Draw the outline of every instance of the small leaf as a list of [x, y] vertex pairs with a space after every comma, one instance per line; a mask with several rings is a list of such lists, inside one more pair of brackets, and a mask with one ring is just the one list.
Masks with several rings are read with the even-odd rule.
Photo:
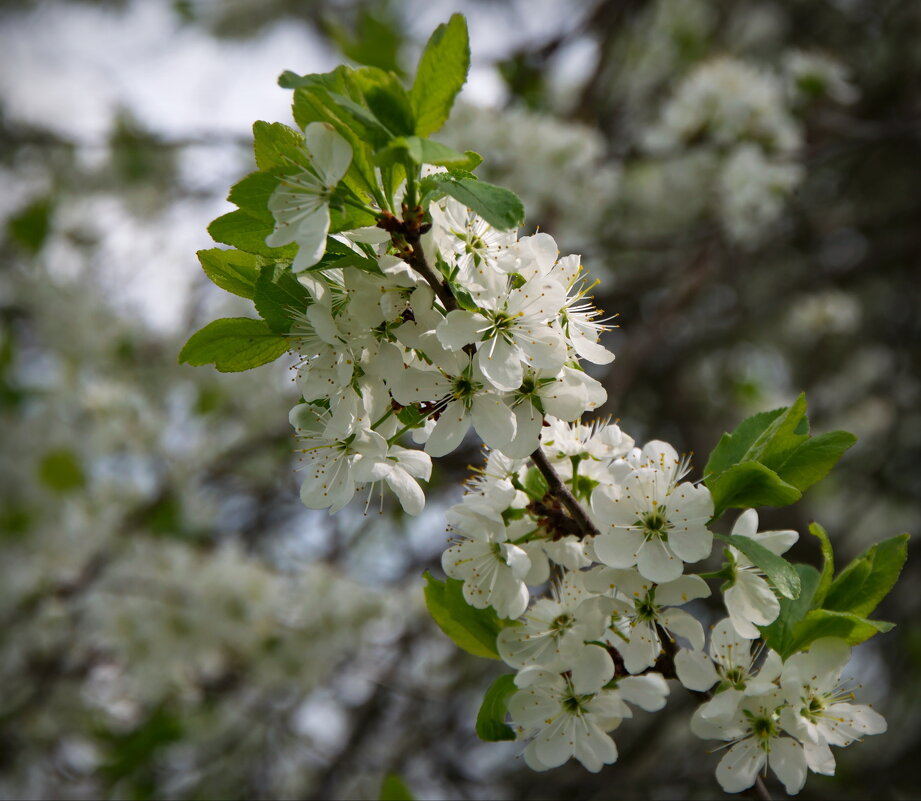
[[229, 192], [228, 200], [252, 216], [269, 224], [269, 230], [274, 227], [274, 217], [268, 207], [268, 202], [279, 183], [279, 179], [273, 174], [266, 172], [256, 172], [248, 175], [234, 185]]
[[809, 436], [809, 424], [805, 414], [807, 409], [805, 395], [801, 393], [794, 403], [773, 420], [758, 437], [749, 449], [745, 458], [759, 462], [773, 470], [777, 470], [795, 449], [799, 447]]
[[480, 739], [489, 742], [516, 740], [516, 735], [514, 729], [505, 723], [508, 699], [517, 691], [514, 681], [514, 674], [506, 674], [497, 678], [487, 690], [477, 716], [476, 723], [476, 731]]
[[539, 501], [543, 499], [549, 491], [549, 485], [546, 479], [540, 471], [536, 468], [532, 467], [527, 471], [523, 485], [525, 493], [533, 500]]
[[38, 466], [38, 473], [40, 481], [49, 489], [56, 493], [65, 494], [82, 489], [86, 483], [85, 474], [76, 454], [70, 449], [63, 448], [49, 451], [45, 453]]
[[439, 25], [429, 39], [420, 59], [410, 97], [416, 123], [416, 133], [421, 136], [427, 136], [439, 130], [447, 120], [456, 97], [466, 80], [470, 64], [470, 51], [466, 21], [461, 14], [453, 14], [448, 23]]
[[256, 309], [273, 331], [283, 334], [289, 332], [297, 312], [303, 313], [312, 300], [308, 291], [297, 279], [286, 264], [276, 264], [263, 267], [255, 288], [254, 300]]
[[209, 225], [208, 231], [214, 240], [249, 253], [278, 259], [293, 258], [297, 251], [297, 246], [293, 244], [278, 248], [272, 248], [265, 244], [265, 239], [273, 230], [273, 224], [263, 219], [259, 219], [242, 210], [236, 210], [218, 218]]
[[467, 604], [462, 591], [463, 582], [448, 577], [445, 582], [438, 581], [427, 570], [424, 576], [426, 583], [424, 593], [427, 607], [432, 617], [445, 634], [462, 649], [476, 656], [494, 659], [500, 659], [496, 646], [496, 639], [499, 632], [505, 627], [492, 608], [477, 609]]
[[255, 160], [259, 171], [266, 171], [278, 168], [291, 168], [292, 162], [303, 165], [307, 160], [307, 155], [304, 149], [304, 136], [300, 132], [280, 123], [272, 123], [261, 121], [256, 121], [253, 126]]
[[850, 646], [859, 644], [880, 632], [884, 633], [892, 629], [895, 624], [884, 621], [867, 620], [856, 614], [832, 611], [825, 609], [813, 609], [807, 613], [803, 619], [793, 627], [790, 638], [781, 654], [785, 659], [794, 653], [804, 650], [813, 642], [824, 637], [833, 637], [844, 639]]
[[894, 586], [907, 558], [908, 534], [902, 534], [874, 545], [851, 562], [833, 581], [824, 599], [824, 608], [854, 614], [865, 618], [873, 611]]
[[472, 210], [493, 226], [501, 230], [511, 230], [523, 225], [525, 212], [521, 200], [513, 193], [506, 189], [478, 180], [473, 175], [464, 175], [459, 178], [457, 173], [437, 173], [427, 177], [428, 186], [435, 187], [429, 199], [447, 194], [453, 197]]
[[374, 117], [395, 136], [412, 136], [415, 132], [415, 122], [413, 108], [410, 98], [399, 79], [396, 75], [374, 67], [364, 67], [353, 72], [353, 77]]
[[732, 545], [763, 571], [771, 584], [786, 598], [795, 599], [799, 596], [801, 589], [800, 579], [793, 565], [785, 559], [769, 550], [755, 540], [744, 536], [715, 533], [716, 537]]
[[819, 584], [815, 592], [814, 607], [821, 607], [832, 582], [834, 571], [833, 550], [826, 531], [817, 522], [811, 522], [809, 526], [809, 532], [820, 540], [823, 563]]
[[253, 299], [255, 291], [255, 285], [260, 273], [260, 269], [265, 263], [265, 258], [241, 251], [215, 248], [198, 251], [197, 256], [207, 277], [220, 288], [244, 298]]
[[414, 801], [414, 797], [410, 790], [401, 777], [395, 774], [389, 774], [383, 779], [380, 790], [380, 801]]
[[840, 459], [845, 452], [856, 443], [856, 437], [848, 432], [842, 431], [835, 431], [810, 438], [793, 451], [785, 461], [775, 469], [783, 480], [803, 491], [825, 477]]
[[786, 410], [782, 408], [757, 414], [746, 419], [731, 433], [724, 433], [719, 442], [712, 452], [704, 469], [705, 476], [713, 477], [734, 465], [745, 460], [746, 455], [754, 442], [772, 422]]
[[801, 496], [800, 491], [782, 480], [774, 471], [755, 461], [745, 461], [731, 467], [706, 483], [712, 494], [715, 509], [714, 518], [719, 517], [726, 508], [752, 508], [764, 506], [784, 506], [796, 502]]
[[272, 331], [264, 321], [248, 318], [224, 318], [213, 321], [191, 336], [179, 354], [179, 362], [194, 365], [214, 364], [220, 372], [236, 372], [250, 369], [273, 361], [287, 351], [289, 343], [287, 338]]
[[795, 568], [800, 581], [800, 595], [795, 599], [780, 598], [780, 612], [776, 620], [768, 626], [759, 628], [767, 646], [781, 654], [786, 653], [786, 648], [790, 640], [793, 627], [803, 619], [813, 606], [814, 595], [820, 580], [819, 572], [813, 567], [805, 564], [795, 564]]
[[49, 198], [38, 198], [27, 204], [7, 220], [7, 232], [11, 240], [31, 254], [37, 254], [42, 248], [51, 229], [51, 220], [52, 206]]

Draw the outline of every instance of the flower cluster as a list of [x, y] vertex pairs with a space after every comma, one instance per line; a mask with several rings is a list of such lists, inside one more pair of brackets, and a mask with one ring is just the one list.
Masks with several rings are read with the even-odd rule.
[[[523, 758], [535, 771], [556, 767], [574, 757], [592, 772], [617, 760], [617, 749], [609, 733], [632, 714], [631, 705], [653, 712], [665, 706], [669, 688], [666, 678], [678, 679], [687, 689], [712, 696], [696, 711], [691, 728], [697, 736], [732, 741], [717, 769], [717, 779], [728, 793], [751, 787], [767, 762], [792, 794], [802, 788], [807, 768], [820, 773], [835, 772], [829, 745], [846, 746], [863, 735], [885, 732], [884, 718], [866, 706], [850, 704], [854, 693], [842, 689], [839, 679], [851, 652], [843, 640], [826, 638], [783, 661], [777, 653], [753, 645], [761, 635], [756, 626], [770, 625], [780, 614], [780, 602], [761, 571], [733, 546], [727, 549], [725, 604], [729, 615], [714, 626], [706, 652], [704, 627], [683, 606], [711, 595], [705, 579], [684, 569], [709, 557], [713, 538], [707, 527], [714, 508], [707, 488], [683, 480], [688, 466], [667, 443], [652, 441], [641, 449], [614, 423], [589, 427], [550, 419], [542, 432], [541, 448], [575, 492], [588, 503], [599, 534], [583, 538], [571, 531], [570, 521], [547, 496], [535, 497], [533, 468], [493, 450], [463, 500], [448, 513], [457, 540], [442, 556], [447, 576], [463, 581], [464, 598], [475, 608], [491, 607], [508, 622], [496, 641], [501, 658], [518, 672], [508, 708], [519, 738], [528, 741]], [[798, 538], [796, 531], [758, 531], [758, 514], [750, 508], [738, 517], [731, 534], [753, 540], [776, 555], [785, 552]]]
[[[463, 288], [468, 309], [446, 302], [395, 253], [394, 242], [386, 231], [371, 227], [347, 232], [340, 237], [344, 250], [364, 259], [367, 269], [332, 267], [300, 273], [310, 299], [290, 333], [292, 348], [299, 356], [297, 379], [304, 401], [292, 410], [290, 419], [302, 443], [303, 470], [302, 499], [309, 508], [342, 509], [359, 489], [387, 485], [397, 494], [405, 512], [419, 514], [425, 499], [418, 482], [429, 479], [432, 457], [444, 456], [458, 448], [471, 427], [490, 446], [515, 459], [536, 451], [545, 414], [570, 422], [603, 403], [607, 396], [599, 382], [585, 373], [579, 360], [605, 365], [614, 356], [597, 342], [606, 327], [591, 303], [578, 255], [561, 257], [553, 238], [544, 233], [518, 238], [515, 232], [500, 231], [451, 197], [431, 207], [432, 224], [419, 243], [429, 262]], [[325, 242], [327, 211], [317, 210], [317, 195], [310, 188], [308, 201], [285, 180], [276, 190], [269, 204], [277, 222], [269, 242], [297, 242], [296, 272], [304, 249], [314, 253], [318, 236]], [[308, 126], [310, 153], [327, 151], [339, 158], [349, 145], [333, 130], [318, 123]], [[396, 442], [409, 430], [423, 450], [403, 448]]]

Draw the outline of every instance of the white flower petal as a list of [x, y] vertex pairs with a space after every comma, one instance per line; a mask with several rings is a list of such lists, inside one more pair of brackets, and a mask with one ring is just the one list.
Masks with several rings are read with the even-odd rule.
[[675, 655], [675, 667], [678, 679], [687, 689], [699, 692], [705, 692], [720, 679], [711, 659], [704, 652], [682, 649]]

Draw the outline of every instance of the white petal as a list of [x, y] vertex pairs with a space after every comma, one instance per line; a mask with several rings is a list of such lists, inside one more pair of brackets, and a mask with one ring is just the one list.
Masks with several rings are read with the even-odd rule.
[[669, 693], [668, 684], [662, 675], [657, 673], [652, 673], [641, 676], [630, 676], [619, 679], [617, 686], [618, 690], [626, 701], [650, 712], [657, 711], [665, 706], [666, 700]]
[[704, 652], [685, 649], [681, 649], [675, 657], [675, 668], [679, 680], [687, 689], [699, 692], [704, 692], [714, 685], [719, 679], [718, 675], [710, 658]]
[[404, 511], [413, 516], [418, 515], [425, 506], [425, 496], [417, 481], [398, 465], [394, 465], [386, 479], [389, 486], [399, 499]]
[[427, 440], [424, 451], [433, 457], [440, 457], [452, 452], [461, 444], [470, 427], [470, 419], [467, 415], [461, 402], [456, 401], [449, 404], [442, 412]]
[[726, 792], [733, 793], [739, 792], [753, 785], [760, 770], [763, 766], [765, 761], [765, 753], [758, 747], [753, 738], [747, 738], [731, 747], [721, 760], [716, 769], [716, 778], [720, 785]]
[[313, 165], [317, 172], [330, 188], [338, 184], [347, 171], [352, 159], [352, 149], [348, 142], [327, 123], [314, 122], [307, 125], [305, 132], [305, 144], [313, 159]]
[[624, 568], [631, 567], [636, 564], [640, 550], [644, 542], [644, 538], [641, 532], [622, 529], [616, 529], [600, 534], [594, 541], [595, 554], [601, 562], [611, 567]]
[[491, 393], [477, 395], [473, 401], [471, 412], [473, 424], [478, 434], [490, 448], [501, 449], [512, 441], [516, 433], [516, 417], [512, 409], [507, 406], [499, 396]]
[[442, 345], [452, 351], [460, 350], [466, 345], [476, 342], [479, 338], [479, 333], [487, 324], [485, 318], [478, 314], [460, 309], [455, 309], [449, 313], [436, 329], [437, 336]]
[[613, 678], [615, 670], [613, 660], [606, 649], [594, 644], [589, 644], [584, 647], [572, 667], [572, 681], [575, 692], [579, 694], [595, 694]]
[[770, 753], [768, 758], [770, 767], [782, 782], [788, 794], [795, 795], [804, 785], [807, 772], [807, 765], [803, 747], [792, 738], [783, 737], [772, 740]]
[[825, 743], [817, 743], [805, 742], [803, 745], [807, 765], [812, 772], [825, 775], [834, 775], [836, 767], [835, 758], [829, 746]]
[[313, 214], [301, 220], [298, 226], [296, 240], [298, 247], [298, 251], [292, 264], [292, 269], [294, 273], [300, 272], [318, 263], [326, 250], [326, 239], [330, 223], [329, 206], [323, 205]]
[[660, 539], [655, 537], [646, 541], [638, 551], [637, 565], [639, 572], [645, 577], [657, 583], [669, 582], [680, 576], [683, 570], [683, 562], [675, 556], [671, 549]]
[[524, 376], [524, 372], [521, 360], [521, 353], [518, 347], [507, 342], [499, 336], [480, 344], [476, 356], [476, 363], [483, 374], [491, 384], [501, 391], [513, 391], [520, 387]]
[[664, 610], [660, 615], [659, 622], [670, 632], [687, 640], [694, 650], [703, 650], [705, 640], [703, 628], [700, 622], [695, 618], [682, 610], [672, 608]]

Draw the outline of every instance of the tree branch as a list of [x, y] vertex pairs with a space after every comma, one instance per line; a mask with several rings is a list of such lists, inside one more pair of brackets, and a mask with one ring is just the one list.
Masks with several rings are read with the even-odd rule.
[[529, 457], [547, 481], [550, 493], [556, 496], [567, 510], [579, 527], [583, 536], [596, 536], [600, 533], [590, 519], [582, 506], [566, 486], [539, 446]]

